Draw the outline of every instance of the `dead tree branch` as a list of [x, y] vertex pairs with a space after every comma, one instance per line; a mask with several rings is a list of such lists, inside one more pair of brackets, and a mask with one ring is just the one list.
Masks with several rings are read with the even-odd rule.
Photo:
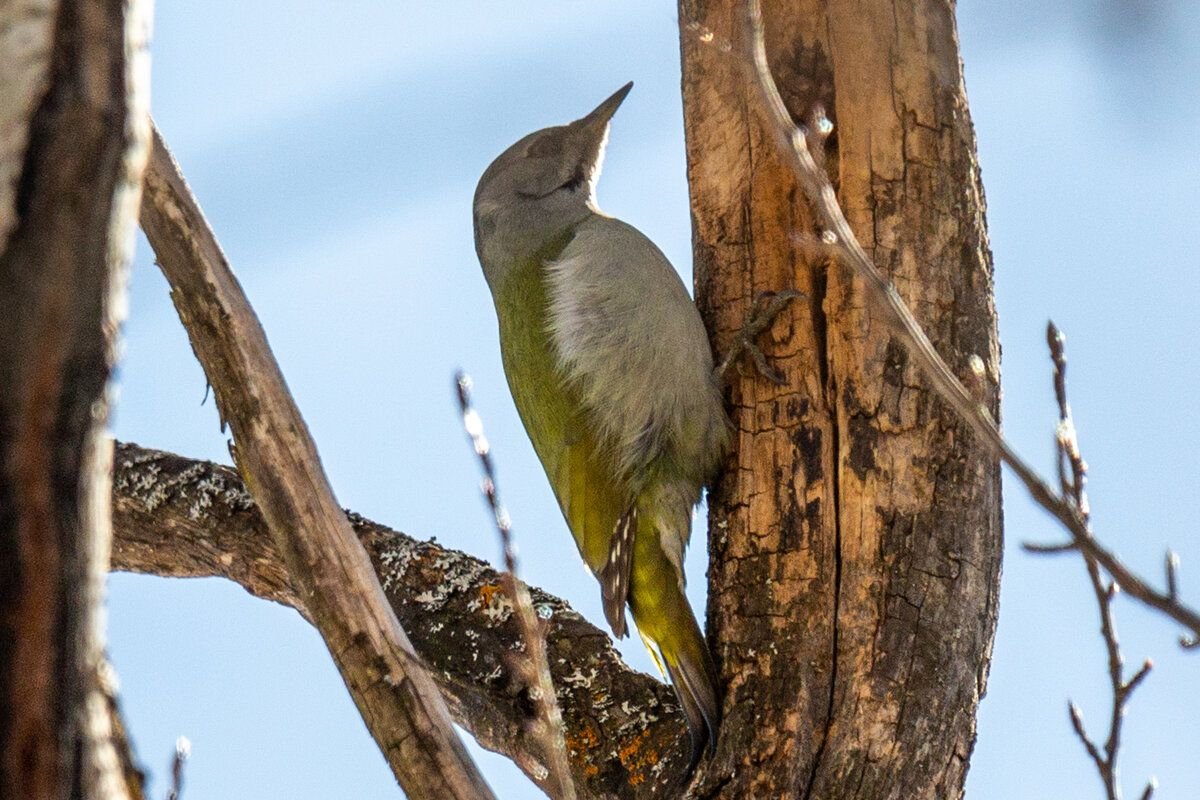
[[808, 201], [824, 227], [823, 240], [835, 248], [840, 262], [848, 266], [863, 282], [871, 299], [884, 314], [886, 323], [900, 336], [940, 397], [958, 414], [985, 446], [1014, 472], [1036, 503], [1058, 520], [1072, 538], [1066, 549], [1080, 549], [1101, 566], [1128, 595], [1176, 621], [1189, 632], [1183, 646], [1191, 647], [1200, 642], [1200, 613], [1181, 602], [1173, 588], [1176, 584], [1175, 568], [1168, 566], [1168, 591], [1157, 591], [1133, 572], [1091, 535], [1086, 518], [1069, 498], [1054, 491], [1004, 438], [989, 411], [973, 397], [943, 360], [894, 287], [877, 268], [861, 246], [842, 211], [834, 189], [820, 163], [823, 144], [833, 126], [819, 108], [803, 127], [794, 122], [778, 91], [767, 62], [760, 0], [748, 0], [747, 29], [753, 81], [761, 93], [764, 107], [781, 151], [791, 159], [792, 167]]
[[482, 420], [470, 403], [470, 378], [460, 371], [455, 378], [456, 394], [465, 430], [481, 465], [484, 476], [482, 490], [489, 507], [501, 543], [505, 568], [503, 575], [504, 591], [513, 602], [524, 645], [524, 655], [516, 655], [517, 673], [525, 684], [535, 690], [530, 693], [538, 712], [530, 723], [534, 737], [540, 740], [545, 758], [549, 763], [548, 793], [556, 800], [575, 800], [576, 794], [571, 775], [563, 732], [563, 722], [546, 656], [545, 629], [533, 606], [527, 586], [518, 579], [515, 545], [511, 534], [511, 519], [500, 503], [488, 440], [484, 434]]
[[[487, 748], [511, 757], [538, 784], [549, 791], [546, 772], [538, 774], [531, 765], [545, 763], [540, 744], [527, 727], [533, 710], [526, 683], [513, 674], [510, 656], [525, 646], [500, 574], [475, 557], [420, 541], [350, 513], [350, 523], [369, 556], [391, 606], [447, 699], [453, 718]], [[234, 469], [118, 442], [115, 457], [113, 569], [173, 577], [222, 577], [235, 581], [252, 594], [296, 608], [306, 618], [312, 617], [295, 589], [259, 510]], [[539, 617], [546, 621], [548, 662], [564, 720], [572, 773], [580, 798], [662, 798], [688, 762], [689, 747], [685, 724], [668, 686], [623, 664], [606, 633], [593, 626], [559, 599], [533, 588], [530, 593]]]
[[263, 330], [160, 134], [155, 130], [141, 213], [141, 222], [172, 289], [171, 295], [215, 395], [222, 419], [232, 426], [236, 447], [236, 461], [264, 515], [289, 572], [380, 749], [409, 797], [436, 800], [494, 797], [453, 728], [446, 705], [388, 605], [366, 555], [337, 504], [311, 437], [271, 352]]

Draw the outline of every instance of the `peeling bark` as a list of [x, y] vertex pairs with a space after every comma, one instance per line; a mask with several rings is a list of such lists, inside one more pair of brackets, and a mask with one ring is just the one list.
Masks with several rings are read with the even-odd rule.
[[[737, 458], [711, 495], [709, 627], [727, 688], [722, 742], [696, 789], [700, 797], [939, 798], [960, 796], [975, 733], [975, 715], [985, 684], [995, 623], [1001, 544], [999, 468], [909, 364], [905, 348], [889, 336], [849, 274], [820, 256], [819, 237], [789, 167], [763, 125], [742, 59], [744, 3], [733, 0], [683, 0], [680, 5], [685, 117], [693, 217], [697, 298], [722, 353], [759, 292], [795, 287], [808, 295], [773, 326], [767, 354], [789, 382], [780, 388], [747, 374], [733, 388], [733, 418], [739, 434]], [[982, 194], [959, 60], [952, 6], [936, 0], [901, 5], [873, 0], [789, 0], [769, 3], [765, 13], [768, 58], [790, 113], [802, 122], [820, 105], [835, 125], [826, 163], [850, 223], [880, 268], [889, 276], [943, 355], [966, 375], [969, 356], [983, 358], [990, 378], [982, 399], [998, 415], [999, 356]]]

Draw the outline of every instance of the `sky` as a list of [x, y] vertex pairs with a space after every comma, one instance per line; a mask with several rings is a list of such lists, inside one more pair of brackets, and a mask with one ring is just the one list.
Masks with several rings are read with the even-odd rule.
[[[450, 385], [455, 368], [468, 370], [498, 464], [501, 495], [515, 523], [524, 579], [563, 597], [594, 622], [603, 619], [596, 585], [583, 569], [509, 397], [500, 366], [492, 306], [473, 251], [470, 205], [475, 182], [492, 158], [527, 131], [577, 118], [629, 79], [636, 85], [615, 118], [599, 195], [602, 208], [647, 232], [688, 280], [691, 260], [675, 5], [661, 0], [460, 0], [407, 4], [366, 0], [270, 2], [176, 0], [158, 5], [153, 46], [153, 111], [252, 301], [313, 435], [341, 504], [377, 521], [498, 562], [498, 545], [479, 494], [477, 468], [458, 422]], [[1191, 409], [1200, 390], [1197, 258], [1200, 88], [1200, 13], [1186, 0], [959, 0], [958, 12], [967, 83], [987, 195], [1003, 350], [1004, 428], [1016, 447], [1048, 476], [1052, 470], [1054, 406], [1043, 340], [1050, 317], [1068, 334], [1071, 398], [1086, 460], [1095, 529], [1134, 567], [1158, 581], [1166, 546], [1181, 553], [1183, 594], [1200, 604], [1200, 541], [1190, 509], [1200, 490], [1195, 464], [1200, 424]], [[192, 741], [184, 798], [394, 798], [402, 796], [349, 699], [320, 638], [294, 611], [258, 600], [226, 581], [161, 579], [117, 574], [109, 582], [109, 639], [129, 723], [154, 796], [163, 796], [175, 739], [184, 734]], [[1060, 541], [1061, 533], [1005, 476], [1006, 548], [998, 634], [966, 790], [971, 800], [1103, 797], [1100, 785], [1067, 720], [1066, 699], [1077, 700], [1095, 736], [1103, 738], [1109, 702], [1103, 648], [1085, 571], [1077, 558], [1028, 556], [1021, 541]], [[139, 240], [112, 428], [119, 439], [227, 463], [226, 437], [147, 245]], [[1138, 796], [1148, 775], [1157, 775], [1161, 800], [1200, 796], [1200, 655], [1180, 653], [1174, 627], [1122, 599], [1115, 608], [1128, 664], [1152, 657], [1156, 668], [1133, 699], [1125, 726], [1121, 767], [1127, 795]], [[514, 766], [471, 745], [500, 798], [539, 796]], [[689, 552], [690, 593], [703, 609], [704, 548]], [[620, 643], [629, 664], [653, 671], [636, 637]]]

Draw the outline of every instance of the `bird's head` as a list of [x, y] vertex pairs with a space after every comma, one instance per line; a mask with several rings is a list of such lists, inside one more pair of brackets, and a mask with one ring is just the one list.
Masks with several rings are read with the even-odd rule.
[[473, 208], [477, 249], [486, 272], [497, 257], [536, 252], [595, 211], [595, 186], [599, 176], [611, 118], [632, 87], [632, 81], [622, 87], [588, 114], [566, 125], [545, 128], [523, 137], [495, 159], [483, 174], [476, 189]]

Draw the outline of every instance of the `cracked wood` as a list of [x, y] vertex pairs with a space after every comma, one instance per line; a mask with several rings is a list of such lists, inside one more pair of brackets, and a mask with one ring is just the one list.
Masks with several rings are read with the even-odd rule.
[[[727, 689], [727, 723], [716, 755], [696, 789], [701, 797], [941, 798], [961, 795], [994, 634], [1001, 544], [999, 467], [921, 378], [847, 272], [820, 256], [819, 235], [786, 160], [763, 124], [743, 62], [744, 3], [739, 0], [681, 0], [684, 102], [699, 302], [721, 353], [758, 292], [794, 288], [807, 293], [809, 305], [796, 304], [773, 326], [767, 355], [790, 380], [783, 388], [746, 376], [733, 389], [738, 460], [710, 497], [712, 549], [709, 619]], [[825, 161], [849, 221], [875, 262], [891, 279], [947, 360], [965, 371], [968, 357], [978, 355], [988, 367], [984, 401], [998, 414], [999, 357], [982, 195], [950, 4], [933, 0], [907, 4], [871, 0], [791, 0], [768, 4], [765, 23], [769, 62], [791, 116], [803, 122], [820, 105], [835, 125]]]

